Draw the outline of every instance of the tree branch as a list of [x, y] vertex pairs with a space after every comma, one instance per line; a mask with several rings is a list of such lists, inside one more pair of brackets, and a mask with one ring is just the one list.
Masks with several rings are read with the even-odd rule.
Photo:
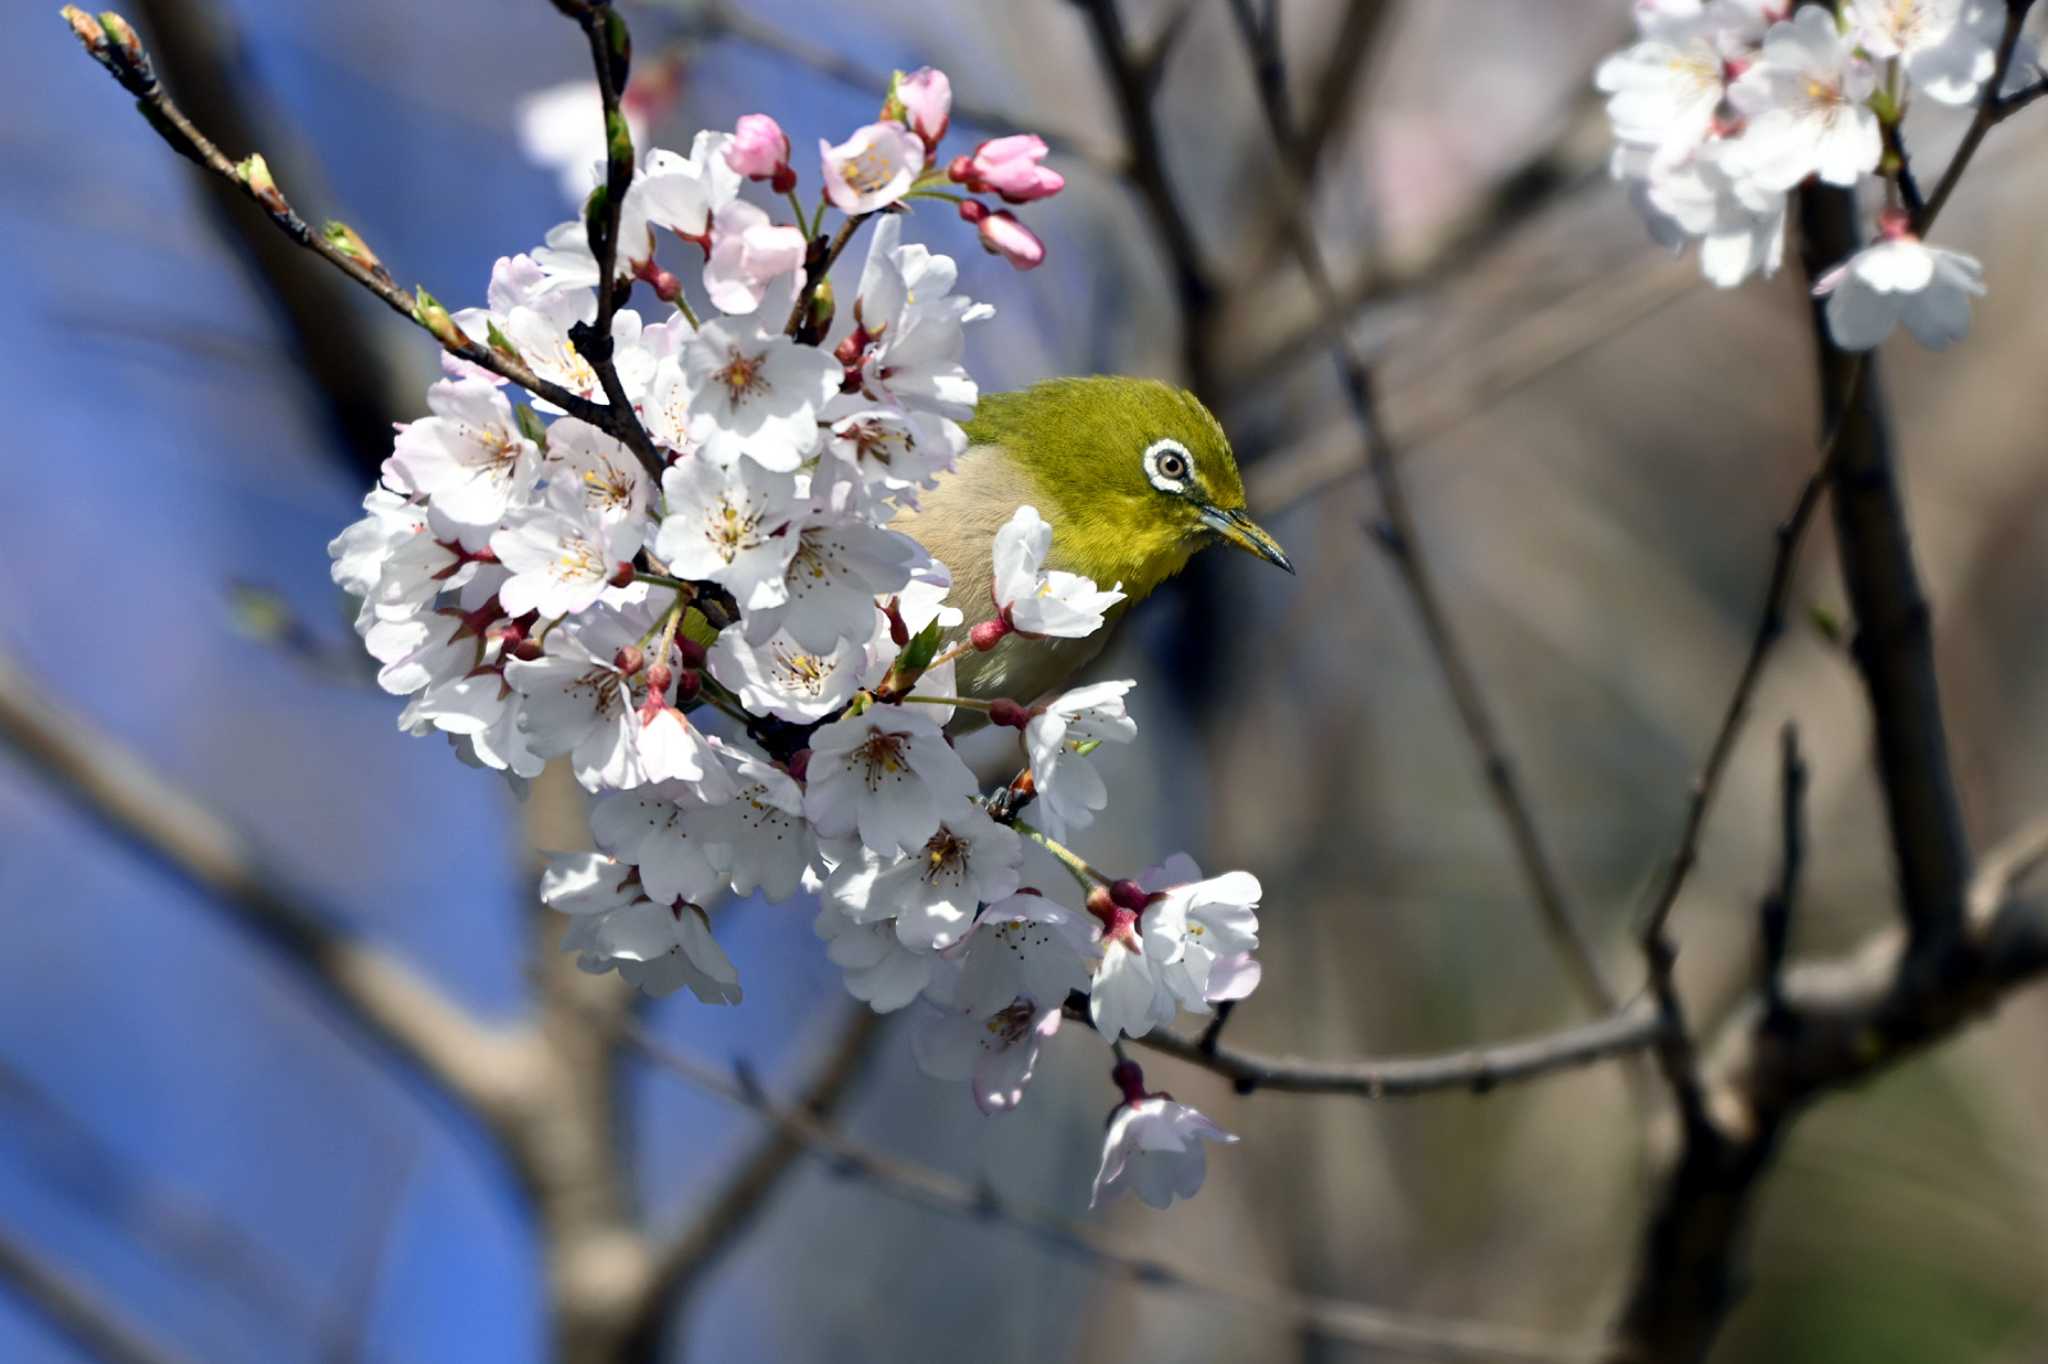
[[[698, 1212], [655, 1250], [652, 1274], [626, 1331], [621, 1360], [655, 1361], [661, 1358], [660, 1340], [666, 1324], [684, 1307], [695, 1288], [757, 1221], [808, 1147], [793, 1127], [777, 1122], [736, 1166]], [[828, 1125], [850, 1096], [886, 1031], [883, 1018], [864, 1005], [855, 1005], [836, 1032], [835, 1040], [791, 1110]]]
[[1374, 1100], [1456, 1091], [1484, 1094], [1501, 1085], [1532, 1080], [1654, 1047], [1664, 1028], [1655, 1009], [1638, 1003], [1599, 1020], [1520, 1041], [1426, 1056], [1323, 1062], [1291, 1057], [1259, 1055], [1223, 1047], [1208, 1048], [1199, 1040], [1157, 1031], [1132, 1040], [1138, 1045], [1223, 1076], [1245, 1094], [1260, 1089], [1300, 1093], [1347, 1094]]
[[94, 1359], [107, 1364], [193, 1364], [192, 1356], [146, 1335], [120, 1316], [113, 1305], [59, 1268], [45, 1260], [27, 1243], [0, 1227], [0, 1283], [12, 1287], [19, 1298], [56, 1331]]
[[1180, 1293], [1278, 1319], [1313, 1335], [1380, 1347], [1426, 1358], [1538, 1361], [1584, 1361], [1593, 1357], [1600, 1345], [1560, 1340], [1521, 1330], [1391, 1312], [1358, 1304], [1302, 1295], [1279, 1285], [1248, 1282], [1240, 1275], [1172, 1266], [1122, 1248], [1089, 1225], [1006, 1199], [994, 1190], [851, 1141], [826, 1122], [800, 1108], [778, 1104], [726, 1072], [662, 1044], [637, 1025], [626, 1024], [626, 1045], [682, 1080], [759, 1115], [806, 1152], [826, 1162], [833, 1174], [857, 1181], [889, 1197], [950, 1216], [1016, 1231], [1112, 1276], [1140, 1286]]
[[338, 223], [316, 233], [286, 200], [260, 154], [233, 163], [189, 119], [158, 82], [148, 56], [125, 22], [112, 15], [119, 31], [69, 5], [63, 12], [89, 53], [135, 97], [142, 115], [176, 152], [240, 189], [293, 242], [323, 259], [397, 312], [433, 335], [447, 352], [511, 381], [629, 445], [645, 458], [646, 434], [629, 406], [595, 403], [537, 376], [518, 355], [486, 346], [465, 335], [438, 301], [421, 290], [417, 295], [397, 286], [387, 269], [357, 234]]
[[[392, 367], [382, 361], [392, 348], [358, 308], [358, 298], [343, 281], [318, 267], [225, 180], [204, 174], [194, 180], [209, 201], [219, 222], [282, 315], [314, 399], [330, 416], [355, 472], [366, 481], [375, 481], [392, 447], [392, 420], [409, 412], [414, 399], [400, 395]], [[220, 6], [199, 0], [138, 0], [137, 7], [153, 39], [153, 49], [166, 78], [191, 96], [193, 122], [211, 129], [229, 145], [254, 146], [262, 129], [281, 149], [273, 158], [289, 183], [315, 184], [318, 172], [299, 153], [302, 143], [289, 129], [280, 132], [279, 114], [267, 101], [246, 92], [250, 68], [239, 60], [240, 37]]]
[[[1597, 958], [1577, 924], [1472, 666], [1450, 624], [1421, 542], [1394, 451], [1380, 420], [1373, 370], [1348, 333], [1337, 325], [1331, 350], [1381, 501], [1385, 524], [1378, 538], [1402, 577], [1467, 737], [1479, 759], [1489, 794], [1508, 831], [1548, 940], [1581, 998], [1598, 1013], [1612, 1012], [1617, 1000], [1602, 978]], [[1241, 40], [1256, 73], [1261, 105], [1270, 135], [1284, 156], [1297, 142], [1274, 28], [1258, 23], [1248, 0], [1231, 0]], [[1286, 217], [1287, 234], [1327, 322], [1338, 318], [1335, 294], [1326, 262], [1307, 217], [1300, 182], [1290, 179], [1293, 200]], [[1097, 8], [1113, 10], [1113, 0], [1099, 0]]]
[[122, 748], [49, 702], [12, 661], [0, 655], [0, 741], [17, 752], [29, 769], [110, 833], [229, 912], [273, 949], [366, 1037], [458, 1107], [501, 1129], [520, 1051], [517, 1038], [481, 1023], [395, 955], [371, 943], [344, 936], [338, 917], [285, 890], [286, 881], [199, 799], [163, 780]]
[[[1927, 608], [1920, 593], [1875, 362], [1835, 349], [1818, 299], [1811, 315], [1819, 352], [1824, 420], [1835, 437], [1827, 477], [1833, 489], [1839, 554], [1859, 632], [1856, 653], [1872, 709], [1905, 932], [1881, 935], [1850, 961], [1794, 970], [1774, 1001], [1767, 997], [1733, 1018], [1702, 1082], [1704, 1122], [1688, 1124], [1677, 1161], [1658, 1195], [1621, 1320], [1614, 1364], [1683, 1364], [1704, 1359], [1735, 1299], [1744, 1232], [1782, 1135], [1805, 1108], [1827, 1093], [1878, 1073], [1994, 1006], [2004, 993], [2048, 970], [2048, 914], [2039, 903], [2009, 901], [1976, 918], [1965, 911], [1969, 864], [1940, 713]], [[1855, 198], [1850, 191], [1811, 184], [1797, 192], [1809, 280], [1860, 246]], [[2014, 867], [2032, 859], [2030, 852], [2001, 864]]]

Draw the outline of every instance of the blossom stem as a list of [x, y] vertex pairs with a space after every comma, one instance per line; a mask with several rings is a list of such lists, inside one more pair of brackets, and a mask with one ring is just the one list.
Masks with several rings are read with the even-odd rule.
[[794, 304], [784, 329], [785, 334], [793, 337], [797, 334], [819, 284], [824, 280], [859, 228], [873, 214], [857, 214], [848, 218], [831, 240], [823, 257], [814, 269], [808, 272], [806, 281]]
[[803, 234], [807, 242], [814, 234], [814, 229], [808, 220], [803, 205], [792, 188], [784, 194], [794, 214], [796, 225]]
[[662, 574], [650, 572], [640, 572], [635, 575], [635, 581], [648, 583], [653, 585], [672, 589], [684, 595], [686, 599], [694, 599], [697, 590], [694, 583]]
[[1085, 889], [1095, 883], [1110, 885], [1115, 879], [1093, 866], [1073, 851], [1022, 820], [1016, 820], [1013, 825], [1014, 829], [1047, 850], [1073, 873]]
[[957, 204], [969, 202], [968, 196], [952, 192], [934, 189], [918, 188], [907, 192], [903, 197], [907, 199], [927, 198], [947, 201]]
[[958, 707], [986, 713], [992, 709], [992, 702], [972, 698], [910, 694], [899, 699], [906, 703], [917, 703]]
[[702, 325], [698, 317], [684, 296], [679, 292], [675, 302], [676, 307], [689, 323], [693, 330], [701, 330]]
[[935, 658], [925, 671], [930, 671], [955, 661], [973, 650], [973, 646], [970, 640], [962, 640], [949, 647]]

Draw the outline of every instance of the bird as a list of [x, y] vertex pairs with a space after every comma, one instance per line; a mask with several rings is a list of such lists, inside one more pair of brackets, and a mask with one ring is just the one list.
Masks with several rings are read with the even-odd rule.
[[[1044, 639], [1008, 634], [990, 650], [969, 652], [957, 661], [958, 693], [980, 701], [1006, 698], [1028, 706], [1051, 695], [1100, 653], [1121, 617], [1208, 545], [1227, 544], [1292, 573], [1295, 567], [1275, 539], [1248, 516], [1243, 482], [1223, 426], [1194, 394], [1157, 380], [1118, 375], [1047, 379], [1020, 391], [983, 394], [965, 429], [969, 444], [952, 470], [891, 521], [891, 528], [916, 538], [955, 574], [949, 600], [966, 618], [949, 639], [966, 639], [973, 626], [996, 617], [991, 552], [996, 534], [1021, 506], [1034, 506], [1053, 530], [1046, 568], [1091, 577], [1101, 588], [1119, 587], [1126, 597], [1107, 612], [1105, 628], [1084, 639]], [[963, 710], [952, 731], [977, 727], [982, 717]]]

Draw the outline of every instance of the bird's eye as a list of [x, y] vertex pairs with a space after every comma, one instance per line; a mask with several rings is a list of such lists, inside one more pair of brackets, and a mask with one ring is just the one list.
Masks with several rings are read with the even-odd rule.
[[1185, 491], [1192, 469], [1192, 456], [1185, 446], [1172, 439], [1160, 439], [1147, 447], [1143, 455], [1143, 465], [1148, 480], [1158, 490], [1177, 494]]

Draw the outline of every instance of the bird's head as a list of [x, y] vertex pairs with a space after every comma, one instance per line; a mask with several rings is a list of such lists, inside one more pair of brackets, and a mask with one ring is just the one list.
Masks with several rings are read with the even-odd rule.
[[1229, 442], [1215, 416], [1191, 393], [1154, 380], [1115, 375], [1047, 380], [1022, 391], [984, 395], [967, 430], [973, 444], [999, 447], [1027, 473], [1054, 533], [1050, 565], [1087, 576], [1106, 586], [1119, 580], [1134, 599], [1182, 568], [1196, 549], [1224, 542], [1292, 572], [1291, 562], [1275, 540], [1246, 515], [1244, 488]]

